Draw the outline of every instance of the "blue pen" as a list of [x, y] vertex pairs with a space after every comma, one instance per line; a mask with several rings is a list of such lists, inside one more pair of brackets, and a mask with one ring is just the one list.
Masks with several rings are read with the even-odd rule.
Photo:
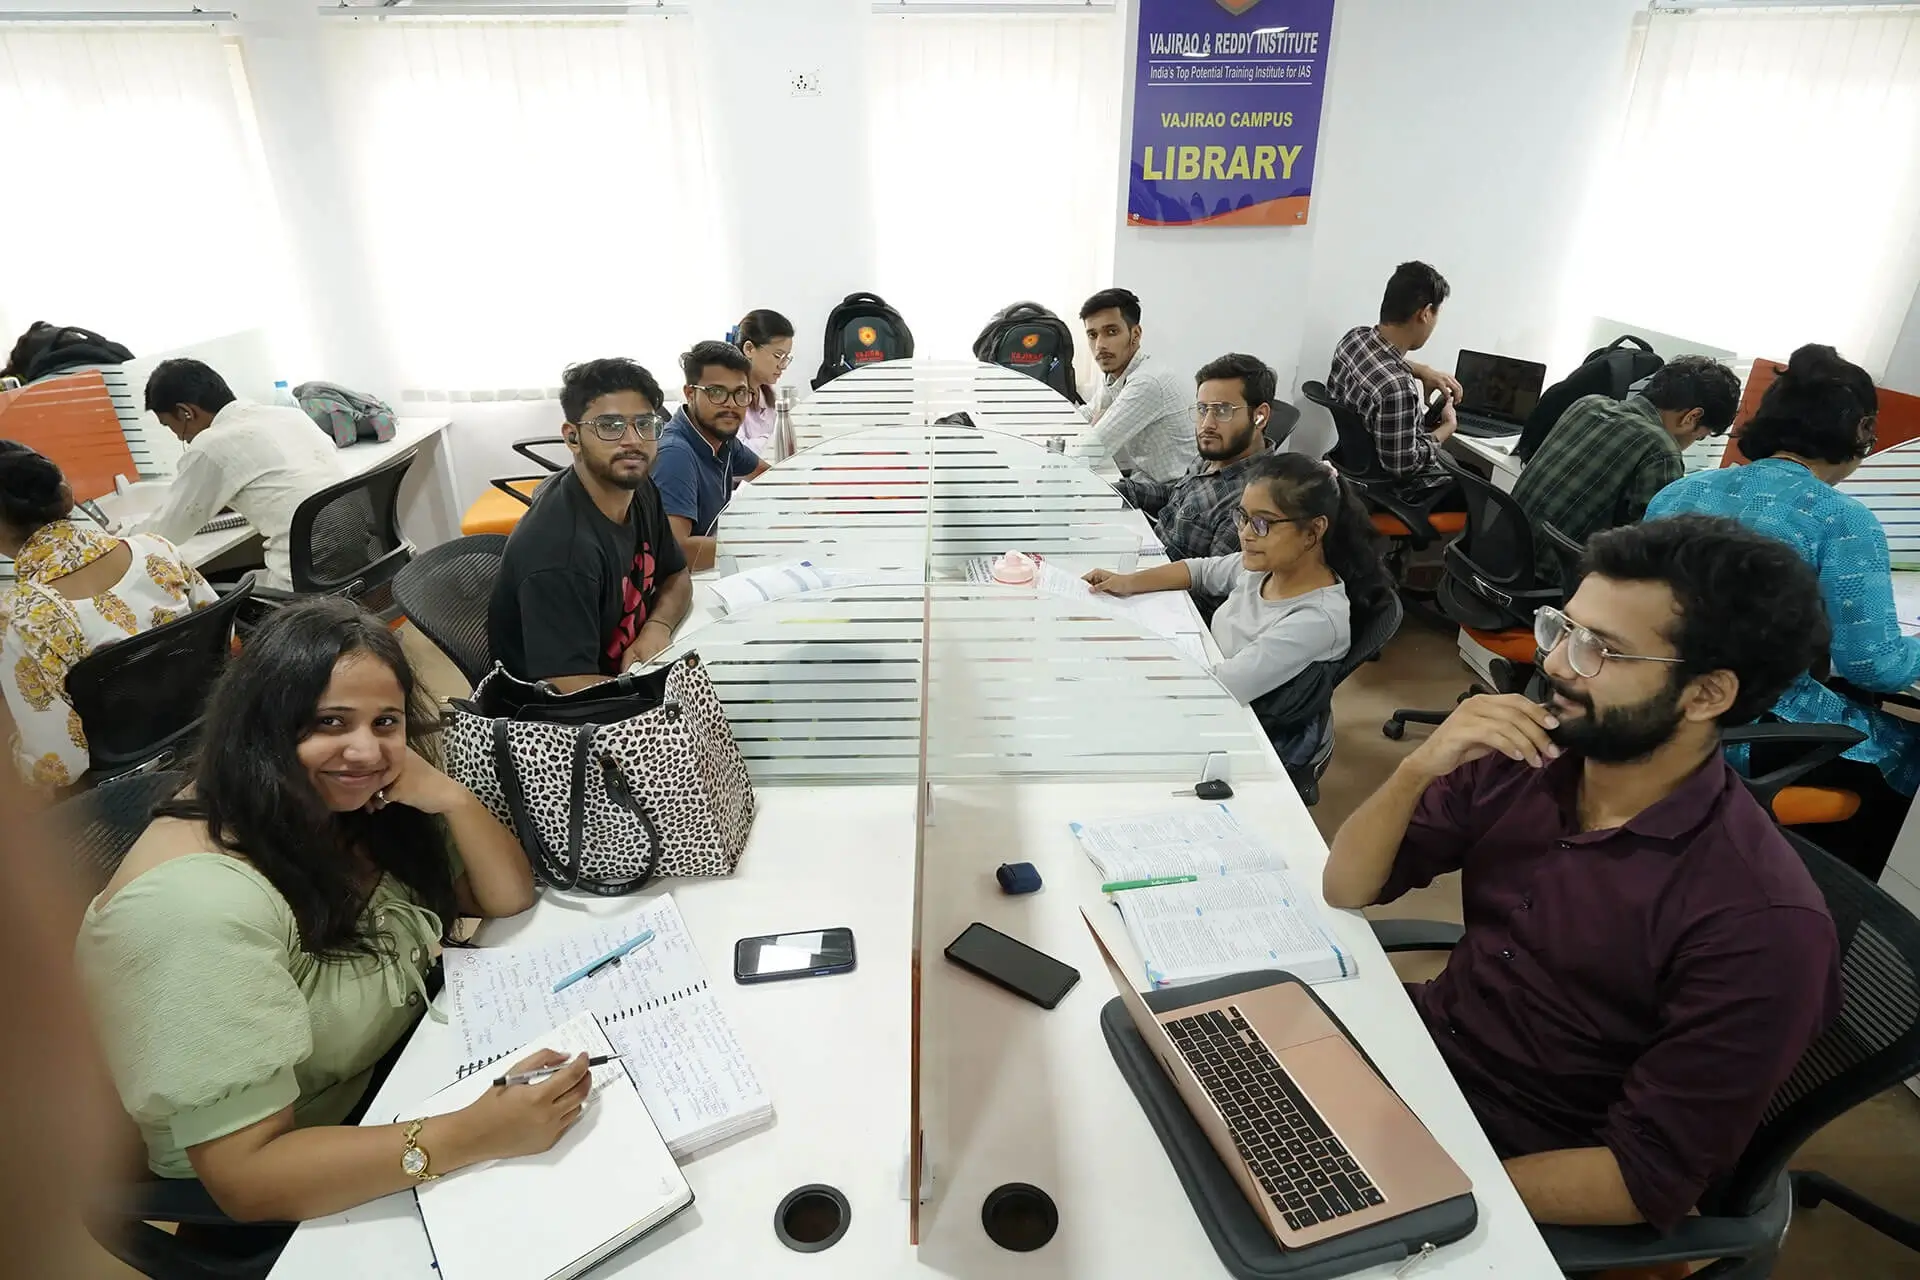
[[557, 994], [573, 984], [592, 975], [607, 966], [615, 963], [634, 950], [652, 941], [655, 935], [652, 930], [646, 930], [608, 953], [560, 979], [551, 990]]

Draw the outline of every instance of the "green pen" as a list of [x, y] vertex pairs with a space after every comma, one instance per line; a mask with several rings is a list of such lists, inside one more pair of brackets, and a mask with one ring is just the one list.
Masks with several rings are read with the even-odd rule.
[[1120, 891], [1194, 882], [1198, 879], [1197, 875], [1188, 874], [1127, 881], [1104, 883], [1101, 893], [1111, 893]]

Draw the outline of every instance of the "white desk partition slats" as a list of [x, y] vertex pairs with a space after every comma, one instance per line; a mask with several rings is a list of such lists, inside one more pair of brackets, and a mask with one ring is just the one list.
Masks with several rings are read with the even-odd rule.
[[1837, 487], [1872, 509], [1884, 528], [1892, 557], [1896, 561], [1920, 560], [1920, 440], [1910, 440], [1869, 455], [1854, 474]]
[[1075, 437], [1085, 426], [1076, 407], [1045, 384], [1002, 366], [978, 362], [914, 359], [866, 365], [842, 375], [802, 400], [792, 411], [797, 445], [804, 449], [834, 436], [869, 427], [924, 425], [954, 413], [969, 413], [979, 425], [1038, 440], [1054, 436]]

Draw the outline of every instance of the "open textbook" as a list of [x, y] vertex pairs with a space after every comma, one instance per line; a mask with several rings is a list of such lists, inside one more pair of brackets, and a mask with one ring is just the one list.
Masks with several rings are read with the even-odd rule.
[[1281, 855], [1238, 824], [1224, 803], [1160, 814], [1069, 825], [1106, 883], [1192, 875], [1192, 882], [1116, 891], [1111, 898], [1154, 987], [1176, 985], [1249, 970], [1280, 968], [1308, 982], [1331, 981], [1358, 973], [1354, 957], [1338, 944], [1315, 897], [1294, 882]]
[[[582, 1012], [596, 1015], [671, 1151], [679, 1158], [769, 1121], [773, 1108], [709, 983], [703, 962], [670, 895], [662, 895], [638, 912], [541, 947], [448, 949], [444, 957], [455, 1031], [460, 1041], [461, 1076], [483, 1072], [541, 1031]], [[649, 928], [656, 936], [614, 965], [555, 994], [551, 988], [559, 980]]]

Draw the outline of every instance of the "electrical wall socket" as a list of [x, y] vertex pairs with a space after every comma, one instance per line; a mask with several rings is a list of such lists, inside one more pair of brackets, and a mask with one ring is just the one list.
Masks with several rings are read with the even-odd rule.
[[793, 71], [789, 77], [791, 97], [816, 97], [821, 95], [821, 80], [819, 70]]

